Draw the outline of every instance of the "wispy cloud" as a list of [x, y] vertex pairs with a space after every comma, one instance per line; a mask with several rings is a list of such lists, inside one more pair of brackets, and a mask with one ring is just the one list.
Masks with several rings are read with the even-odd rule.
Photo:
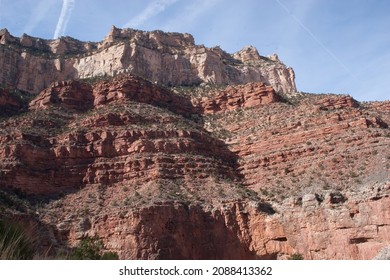
[[357, 78], [347, 66], [329, 49], [312, 31], [296, 16], [289, 10], [287, 6], [283, 4], [280, 0], [275, 0], [279, 5], [282, 8], [286, 11], [289, 15], [303, 30], [307, 32], [312, 39], [324, 50], [345, 70], [350, 76], [356, 80]]
[[178, 26], [180, 30], [186, 29], [190, 29], [194, 24], [194, 26], [198, 24], [197, 20], [206, 12], [213, 8], [217, 3], [222, 0], [206, 0], [208, 1], [200, 0], [195, 0], [197, 1], [192, 1], [190, 5], [186, 6], [183, 12], [182, 12], [177, 16], [171, 19], [165, 24], [163, 29], [166, 30], [178, 31]]
[[55, 1], [47, 0], [40, 0], [38, 4], [34, 6], [35, 7], [31, 10], [31, 14], [28, 21], [25, 26], [23, 30], [24, 33], [30, 34], [37, 26], [47, 15], [47, 14], [53, 7], [56, 3]]
[[63, 3], [60, 16], [57, 23], [53, 38], [55, 39], [59, 37], [64, 35], [67, 26], [73, 9], [75, 4], [75, 0], [63, 0]]
[[162, 12], [168, 7], [178, 1], [179, 0], [157, 0], [152, 2], [140, 13], [140, 14], [129, 21], [123, 26], [124, 28], [131, 27], [138, 27], [140, 26], [148, 20], [154, 17]]

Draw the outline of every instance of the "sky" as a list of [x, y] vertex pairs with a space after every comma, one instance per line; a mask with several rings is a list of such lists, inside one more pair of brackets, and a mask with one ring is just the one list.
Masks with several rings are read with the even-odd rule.
[[298, 91], [314, 93], [325, 93], [348, 94], [360, 101], [390, 100], [390, 1], [385, 0], [203, 0], [20, 0], [0, 0], [0, 28], [6, 28], [15, 36], [20, 36], [24, 33], [37, 37], [51, 39], [63, 36], [69, 36], [85, 41], [101, 41], [108, 33], [112, 25], [121, 28], [131, 28], [149, 31], [156, 30], [189, 33], [194, 36], [196, 44], [203, 44], [207, 47], [219, 46], [229, 53], [233, 53], [249, 45], [255, 46], [261, 55], [267, 56], [277, 52], [281, 61], [295, 70]]

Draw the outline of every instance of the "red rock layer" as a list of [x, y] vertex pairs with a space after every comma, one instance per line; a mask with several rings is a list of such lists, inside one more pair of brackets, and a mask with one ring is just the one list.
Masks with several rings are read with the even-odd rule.
[[11, 97], [7, 91], [1, 88], [0, 89], [0, 106], [10, 105], [13, 106], [19, 106], [18, 102], [13, 98]]
[[225, 89], [201, 98], [190, 98], [178, 95], [167, 89], [159, 87], [147, 81], [131, 75], [120, 75], [111, 82], [107, 81], [100, 81], [91, 86], [85, 83], [74, 81], [57, 82], [52, 84], [49, 88], [41, 92], [29, 105], [31, 110], [44, 109], [55, 106], [60, 106], [67, 109], [84, 110], [102, 106], [111, 102], [121, 100], [125, 100], [153, 105], [166, 108], [176, 113], [185, 114], [210, 114], [234, 110], [241, 108], [248, 108], [273, 103], [279, 101], [279, 98], [274, 91], [271, 86], [267, 86], [263, 83], [249, 83], [245, 85], [230, 86]]
[[201, 98], [200, 100], [193, 100], [194, 106], [200, 113], [209, 114], [234, 110], [241, 108], [248, 108], [277, 102], [279, 99], [271, 86], [267, 86], [263, 83], [248, 83], [248, 84], [236, 86], [230, 86], [223, 90], [217, 91], [215, 95]]
[[355, 108], [359, 107], [359, 106], [358, 102], [351, 97], [349, 96], [335, 96], [331, 97], [326, 97], [320, 100], [315, 104], [319, 106], [320, 106], [321, 109], [331, 110], [338, 109], [351, 108]]
[[389, 129], [389, 113], [383, 104], [360, 104], [349, 97], [305, 95], [290, 97], [282, 103], [270, 87], [257, 83], [231, 87], [207, 98], [199, 99], [176, 95], [171, 91], [134, 76], [119, 76], [111, 82], [101, 81], [91, 85], [72, 81], [53, 84], [30, 103], [30, 111], [23, 115], [2, 121], [0, 129], [0, 187], [7, 190], [17, 188], [28, 194], [49, 195], [52, 199], [35, 211], [37, 218], [51, 228], [54, 247], [74, 246], [83, 236], [99, 234], [108, 249], [117, 251], [121, 258], [154, 259], [269, 259], [286, 258], [293, 253], [300, 253], [307, 259], [370, 259], [390, 240]]
[[[299, 253], [306, 259], [371, 259], [387, 244], [390, 237], [390, 224], [386, 221], [390, 218], [389, 197], [368, 196], [364, 199], [337, 200], [339, 194], [329, 194], [321, 203], [314, 194], [308, 194], [299, 202], [290, 199], [274, 213], [259, 202], [229, 202], [209, 208], [196, 205], [166, 202], [138, 208], [132, 208], [125, 205], [107, 206], [98, 213], [84, 211], [77, 215], [68, 209], [71, 205], [65, 206], [61, 209], [52, 208], [43, 220], [54, 219], [57, 223], [55, 234], [58, 242], [76, 244], [82, 236], [98, 234], [104, 241], [108, 250], [117, 251], [121, 259], [286, 259], [294, 253]], [[79, 195], [63, 200], [70, 202], [73, 198], [91, 208], [90, 195]], [[64, 213], [73, 213], [73, 218]], [[390, 185], [384, 186], [388, 190]]]
[[248, 187], [258, 190], [264, 189], [267, 193], [271, 186], [278, 189], [274, 190], [287, 198], [287, 193], [302, 189], [304, 185], [322, 189], [323, 185], [327, 188], [347, 188], [353, 180], [358, 185], [371, 181], [388, 179], [385, 165], [388, 160], [389, 153], [387, 148], [390, 143], [388, 125], [384, 120], [388, 117], [388, 113], [379, 111], [371, 111], [361, 107], [349, 97], [327, 97], [323, 98], [314, 96], [301, 101], [298, 105], [288, 105], [284, 103], [278, 103], [245, 111], [239, 116], [232, 114], [221, 115], [216, 120], [215, 127], [222, 127], [230, 132], [228, 136], [229, 149], [238, 154], [239, 162], [239, 169]]
[[42, 91], [37, 98], [36, 98], [29, 104], [30, 110], [45, 109], [56, 105], [66, 109], [84, 110], [91, 109], [93, 104], [92, 93], [92, 88], [90, 85], [76, 81], [63, 81], [53, 83], [50, 87]]
[[[173, 179], [187, 176], [200, 179], [207, 178], [215, 173], [235, 180], [235, 155], [230, 152], [222, 141], [213, 137], [199, 125], [184, 118], [179, 114], [192, 114], [191, 103], [167, 90], [158, 87], [144, 80], [131, 76], [116, 77], [113, 82], [98, 82], [92, 87], [87, 84], [73, 81], [55, 83], [30, 103], [30, 114], [17, 121], [11, 118], [5, 123], [0, 137], [1, 157], [5, 160], [1, 163], [2, 171], [1, 186], [17, 188], [29, 193], [56, 193], [79, 188], [87, 184], [111, 184], [127, 182], [137, 179], [144, 183], [154, 179]], [[84, 113], [89, 107], [90, 111], [94, 105], [96, 109], [88, 113]], [[217, 159], [223, 161], [222, 165], [214, 163]], [[16, 130], [9, 132], [15, 126]], [[178, 115], [168, 110], [175, 111]]]

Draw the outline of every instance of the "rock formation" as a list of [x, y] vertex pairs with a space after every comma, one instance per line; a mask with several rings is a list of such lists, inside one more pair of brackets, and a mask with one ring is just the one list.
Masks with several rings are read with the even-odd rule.
[[14, 107], [19, 108], [21, 105], [19, 101], [6, 90], [2, 88], [0, 88], [0, 106], [5, 108], [6, 107], [11, 106], [9, 107]]
[[167, 33], [160, 31], [147, 32], [130, 29], [120, 29], [113, 27], [105, 39], [100, 43], [83, 42], [67, 37], [54, 40], [44, 40], [24, 35], [20, 38], [13, 37], [6, 29], [0, 30], [0, 67], [2, 71], [0, 79], [0, 83], [33, 93], [39, 92], [55, 81], [90, 78], [98, 76], [114, 76], [120, 73], [130, 73], [145, 77], [154, 82], [165, 85], [174, 86], [184, 86], [204, 84], [222, 85], [231, 84], [240, 84], [250, 82], [262, 82], [272, 86], [276, 91], [291, 94], [296, 92], [295, 77], [292, 68], [287, 67], [279, 60], [260, 56], [254, 47], [246, 48], [236, 54], [230, 55], [218, 47], [208, 48], [202, 45], [196, 45], [192, 36], [188, 34], [172, 33]]
[[[99, 235], [108, 250], [117, 252], [122, 259], [285, 259], [297, 252], [307, 259], [372, 259], [390, 243], [390, 157], [389, 102], [357, 102], [351, 96], [332, 95], [294, 94], [293, 72], [284, 66], [275, 55], [267, 59], [260, 56], [254, 47], [247, 47], [232, 56], [217, 48], [207, 48], [195, 45], [192, 36], [185, 34], [113, 29], [101, 43], [83, 43], [67, 37], [52, 41], [24, 36], [19, 40], [3, 30], [0, 34], [0, 62], [4, 64], [3, 83], [28, 91], [26, 80], [32, 79], [30, 91], [38, 93], [28, 105], [5, 89], [0, 89], [0, 107], [24, 108], [23, 113], [2, 117], [0, 129], [0, 207], [4, 215], [38, 221], [40, 230], [45, 233], [44, 251], [49, 249], [62, 250], [75, 246], [83, 237]], [[107, 68], [110, 63], [114, 69], [132, 72], [116, 75]], [[72, 79], [76, 77], [96, 77], [95, 81]], [[41, 71], [43, 75], [33, 75], [33, 69]], [[11, 80], [12, 73], [21, 79]]]

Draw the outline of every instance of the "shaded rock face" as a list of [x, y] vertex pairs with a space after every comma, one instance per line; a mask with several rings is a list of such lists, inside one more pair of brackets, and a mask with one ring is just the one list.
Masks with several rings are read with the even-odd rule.
[[52, 40], [44, 40], [24, 35], [20, 38], [13, 37], [4, 28], [0, 33], [0, 66], [2, 70], [1, 83], [34, 93], [39, 92], [55, 81], [80, 78], [82, 79], [105, 75], [114, 76], [119, 73], [130, 73], [145, 77], [154, 82], [165, 85], [171, 86], [209, 84], [223, 85], [230, 84], [239, 84], [251, 82], [262, 82], [273, 87], [275, 91], [290, 94], [296, 92], [294, 72], [278, 60], [273, 60], [260, 56], [254, 47], [246, 48], [232, 56], [218, 47], [210, 48], [195, 44], [192, 36], [188, 34], [172, 33], [165, 33], [161, 31], [146, 32], [129, 29], [118, 29], [114, 27], [101, 43], [84, 43], [68, 37]]
[[187, 115], [192, 114], [210, 114], [235, 110], [241, 108], [249, 108], [276, 102], [280, 99], [273, 90], [271, 86], [267, 86], [263, 83], [249, 83], [245, 85], [229, 86], [223, 90], [218, 90], [213, 96], [195, 97], [184, 97], [176, 94], [168, 89], [157, 86], [149, 82], [132, 75], [121, 75], [112, 80], [114, 82], [103, 81], [97, 82], [92, 86], [88, 84], [70, 80], [62, 82], [55, 82], [51, 86], [40, 93], [29, 105], [30, 110], [46, 109], [50, 107], [59, 106], [68, 109], [74, 109], [78, 111], [100, 107], [107, 104], [121, 100], [131, 100], [136, 102], [164, 107], [176, 113]]
[[[229, 217], [217, 210], [210, 212], [206, 212], [199, 206], [188, 206], [181, 204], [165, 204], [145, 208], [121, 215], [119, 219], [113, 215], [105, 216], [103, 220], [95, 221], [92, 231], [106, 238], [111, 235], [109, 247], [120, 253], [121, 257], [127, 259], [256, 259], [256, 252], [250, 251], [244, 236], [240, 236], [239, 229], [235, 220], [226, 221], [227, 218], [233, 218], [234, 214]], [[235, 205], [231, 210], [235, 211]], [[115, 229], [115, 231], [107, 230], [108, 229]]]
[[14, 96], [6, 89], [0, 88], [0, 117], [7, 116], [9, 116], [15, 114], [22, 108], [22, 104], [21, 100], [20, 100]]
[[3, 107], [9, 106], [10, 107], [20, 108], [21, 105], [19, 101], [8, 92], [7, 90], [0, 88], [0, 106]]
[[[337, 205], [327, 202], [321, 204], [311, 194], [303, 198], [302, 205], [294, 204], [287, 204], [278, 209], [278, 213], [272, 214], [263, 212], [260, 204], [237, 202], [209, 208], [173, 203], [166, 203], [138, 209], [129, 210], [122, 206], [100, 215], [83, 214], [91, 220], [91, 228], [84, 230], [77, 227], [78, 220], [68, 222], [66, 226], [61, 228], [57, 227], [56, 236], [60, 236], [59, 241], [74, 243], [83, 236], [96, 234], [104, 239], [108, 250], [114, 250], [124, 259], [285, 259], [292, 254], [299, 252], [306, 259], [371, 259], [387, 244], [390, 237], [390, 227], [388, 223], [389, 213], [389, 198], [385, 197], [375, 200], [356, 200]], [[52, 211], [51, 215], [60, 215]]]
[[[207, 178], [214, 174], [234, 180], [236, 176], [235, 171], [236, 159], [223, 142], [204, 130], [200, 125], [187, 120], [184, 116], [194, 114], [199, 111], [189, 100], [174, 94], [170, 91], [156, 86], [145, 80], [132, 76], [120, 76], [112, 82], [97, 82], [93, 86], [75, 81], [57, 82], [39, 94], [29, 105], [30, 115], [20, 120], [9, 119], [5, 124], [1, 135], [2, 177], [0, 183], [3, 188], [18, 188], [28, 193], [52, 194], [79, 188], [86, 184], [110, 184], [135, 180], [136, 178], [143, 182], [158, 178], [163, 179], [183, 178], [187, 176]], [[200, 157], [195, 161], [191, 155]], [[222, 164], [215, 164], [218, 159]], [[13, 130], [14, 126], [22, 128]], [[88, 108], [93, 113], [87, 113]]]

